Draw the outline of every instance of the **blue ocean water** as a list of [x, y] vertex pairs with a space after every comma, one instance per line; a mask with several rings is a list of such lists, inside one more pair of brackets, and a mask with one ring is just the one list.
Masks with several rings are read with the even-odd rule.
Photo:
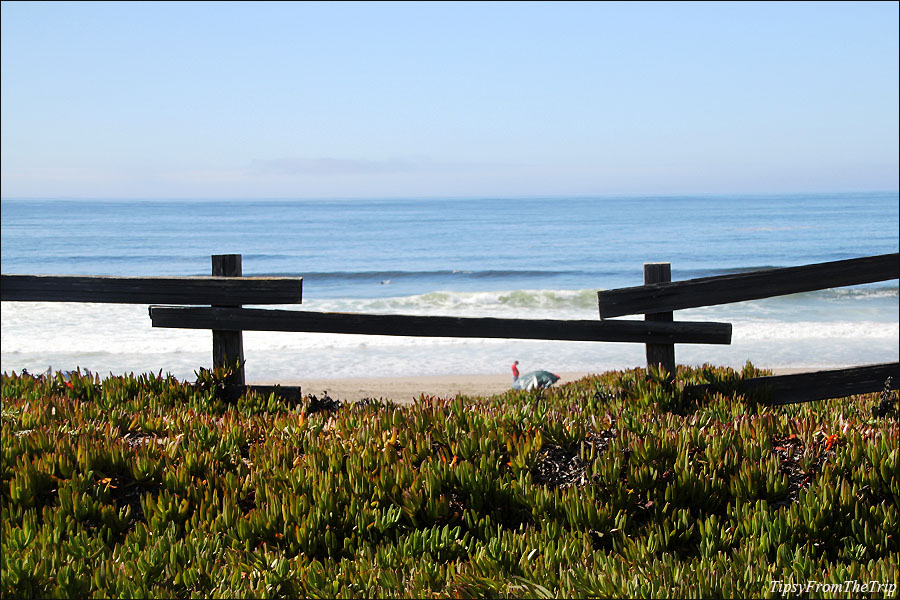
[[[643, 262], [670, 262], [676, 280], [768, 267], [791, 266], [898, 251], [898, 192], [808, 195], [336, 200], [2, 200], [2, 272], [118, 275], [209, 275], [211, 254], [241, 253], [244, 275], [295, 275], [304, 277], [303, 309], [524, 318], [597, 318], [596, 290], [642, 284]], [[640, 345], [378, 337], [247, 332], [244, 337], [249, 376], [263, 381], [304, 377], [505, 372], [512, 359], [559, 371], [595, 371], [641, 365], [644, 351]], [[678, 319], [731, 321], [735, 326], [734, 342], [730, 347], [678, 346], [678, 362], [742, 365], [748, 359], [763, 367], [829, 366], [898, 360], [898, 293], [895, 281], [676, 313]], [[145, 306], [2, 303], [2, 370], [85, 367], [102, 372], [165, 370], [186, 378], [211, 362], [209, 332], [151, 329]]]

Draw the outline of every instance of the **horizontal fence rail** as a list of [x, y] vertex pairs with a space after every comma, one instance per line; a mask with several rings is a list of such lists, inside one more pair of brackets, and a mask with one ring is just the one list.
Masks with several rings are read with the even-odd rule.
[[732, 328], [730, 323], [700, 322], [648, 322], [640, 321], [546, 320], [362, 314], [313, 312], [285, 310], [150, 306], [150, 315], [153, 327], [231, 330], [279, 331], [400, 336], [484, 338], [535, 339], [578, 341], [693, 343], [704, 344], [730, 344]]
[[884, 281], [900, 277], [900, 253], [882, 255], [794, 267], [759, 270], [752, 272], [645, 285], [598, 292], [600, 319], [627, 315], [668, 312], [676, 310], [761, 299], [775, 296]]
[[270, 277], [221, 277], [217, 276], [175, 277], [132, 277], [4, 274], [0, 278], [0, 295], [3, 301], [84, 302], [142, 304], [233, 305], [289, 304], [300, 303], [302, 299], [302, 278]]
[[[152, 327], [207, 329], [213, 333], [213, 365], [237, 367], [225, 383], [228, 396], [235, 397], [245, 390], [277, 394], [299, 400], [299, 387], [244, 385], [242, 330], [429, 337], [534, 339], [569, 341], [627, 342], [647, 344], [648, 365], [662, 364], [675, 379], [674, 343], [731, 344], [732, 328], [730, 323], [673, 321], [672, 312], [679, 310], [900, 278], [900, 253], [672, 282], [669, 263], [646, 263], [644, 286], [598, 292], [600, 320], [546, 320], [340, 313], [241, 308], [245, 305], [295, 304], [302, 303], [302, 277], [241, 277], [241, 254], [212, 255], [212, 277], [130, 277], [2, 274], [0, 293], [3, 301], [87, 302], [148, 304]], [[735, 382], [738, 389], [777, 405], [881, 391], [890, 376], [892, 390], [900, 383], [900, 362], [851, 368], [748, 379]], [[603, 320], [610, 317], [645, 314], [645, 320]], [[685, 388], [690, 393], [703, 393], [714, 390], [710, 385]]]
[[[735, 381], [738, 390], [756, 396], [770, 404], [789, 404], [841, 397], [859, 394], [880, 392], [884, 388], [886, 380], [890, 377], [890, 389], [896, 390], [900, 381], [900, 363], [894, 362], [840, 369], [816, 371], [785, 375], [759, 377]], [[684, 392], [700, 394], [716, 390], [712, 385], [687, 386]]]

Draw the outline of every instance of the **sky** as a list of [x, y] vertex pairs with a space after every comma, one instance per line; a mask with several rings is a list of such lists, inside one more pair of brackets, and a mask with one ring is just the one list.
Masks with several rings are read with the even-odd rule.
[[2, 2], [0, 195], [4, 197], [129, 198], [308, 198], [608, 195], [829, 192], [898, 190], [899, 125], [898, 2], [601, 2], [399, 3], [283, 2], [14, 2]]

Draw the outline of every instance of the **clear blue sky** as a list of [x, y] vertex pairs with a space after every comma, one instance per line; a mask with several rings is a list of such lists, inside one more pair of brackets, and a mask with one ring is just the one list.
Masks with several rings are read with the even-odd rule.
[[730, 193], [890, 190], [898, 189], [898, 46], [898, 2], [699, 3], [430, 3], [2, 2], [2, 196], [7, 197], [337, 197]]

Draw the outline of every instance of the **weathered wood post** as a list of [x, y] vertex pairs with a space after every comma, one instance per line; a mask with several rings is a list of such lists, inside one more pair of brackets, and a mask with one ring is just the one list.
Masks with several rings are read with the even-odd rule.
[[[213, 361], [214, 367], [237, 366], [232, 376], [226, 380], [226, 398], [231, 399], [237, 399], [243, 391], [245, 384], [245, 377], [242, 332], [213, 330]], [[242, 254], [227, 254], [225, 255], [212, 255], [212, 276], [237, 277], [242, 277]], [[240, 305], [224, 305], [228, 307], [240, 308]]]
[[[669, 373], [670, 380], [674, 380], [676, 368], [674, 344], [648, 344], [646, 346], [646, 356], [648, 367], [660, 365]], [[644, 263], [644, 285], [671, 281], [671, 264], [667, 263]], [[645, 314], [645, 321], [673, 321], [673, 312], [662, 312], [658, 313]]]

